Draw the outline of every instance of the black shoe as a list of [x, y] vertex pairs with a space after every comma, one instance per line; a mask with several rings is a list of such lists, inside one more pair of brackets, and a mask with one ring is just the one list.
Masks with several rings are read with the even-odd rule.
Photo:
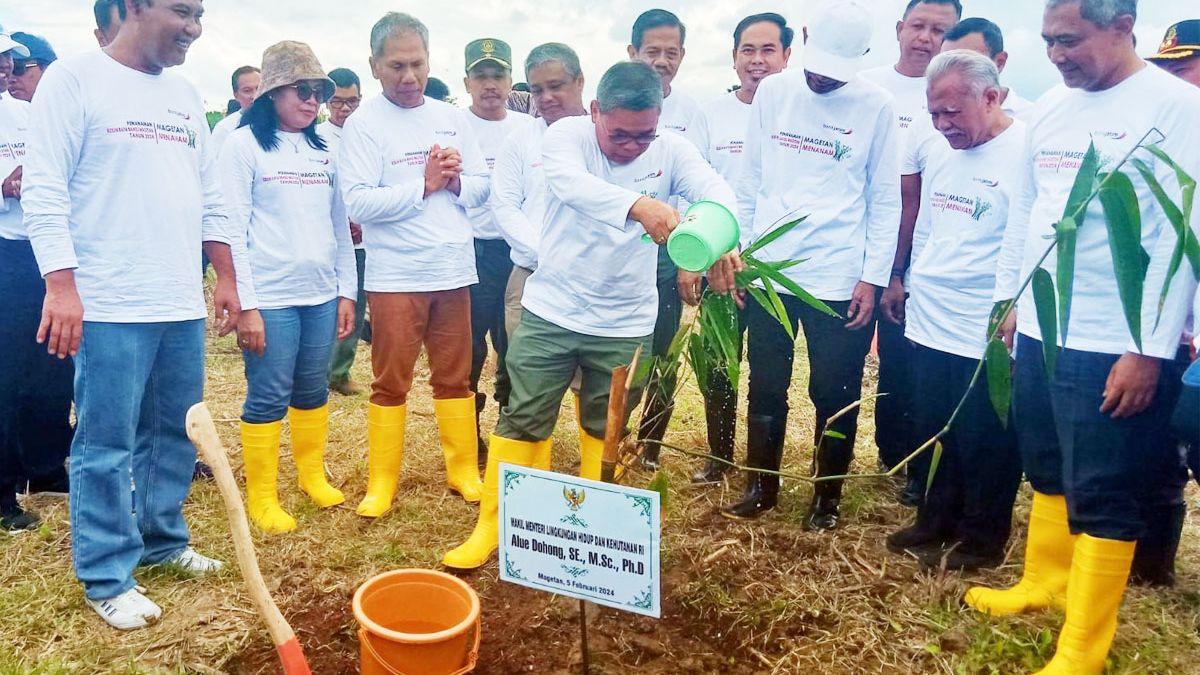
[[[755, 519], [776, 506], [780, 482], [778, 475], [749, 470], [746, 477], [746, 485], [742, 500], [722, 508], [718, 511], [722, 516], [737, 520]], [[748, 415], [747, 462], [749, 467], [778, 471], [780, 466], [783, 440], [782, 436], [774, 437], [771, 432], [773, 417], [760, 415]]]
[[1154, 587], [1172, 587], [1176, 584], [1175, 562], [1186, 513], [1186, 504], [1180, 504], [1157, 508], [1143, 516], [1147, 523], [1147, 533], [1138, 541], [1131, 567], [1129, 582], [1134, 585]]
[[691, 479], [691, 484], [695, 486], [717, 484], [721, 483], [725, 475], [730, 468], [729, 464], [710, 459], [706, 461], [705, 465], [694, 473]]
[[[658, 449], [657, 445], [653, 446], [644, 446], [641, 455], [639, 459], [639, 463], [642, 469], [649, 471], [655, 471], [659, 470]], [[655, 448], [652, 451], [651, 447]]]
[[372, 345], [372, 332], [370, 320], [365, 320], [360, 333], [360, 340], [367, 345]]
[[833, 530], [838, 528], [840, 524], [840, 498], [825, 496], [815, 494], [804, 524], [804, 529], [811, 531], [822, 530]]
[[65, 469], [54, 472], [54, 475], [30, 479], [28, 483], [28, 494], [35, 495], [51, 497], [65, 497], [69, 495], [69, 481], [67, 473]]
[[482, 437], [478, 437], [477, 440], [477, 464], [480, 469], [486, 468], [488, 456], [488, 448]]
[[[706, 426], [710, 452], [714, 458], [732, 460], [736, 422], [736, 393], [732, 401], [705, 399]], [[693, 485], [704, 485], [720, 483], [725, 473], [731, 468], [731, 464], [715, 459], [708, 459], [703, 467], [694, 473], [691, 480]]]
[[948, 571], [973, 571], [983, 569], [993, 569], [1000, 566], [1003, 561], [1003, 553], [985, 553], [973, 552], [966, 550], [958, 545], [945, 553], [940, 548], [936, 550], [929, 550], [918, 555], [922, 570], [929, 571], [944, 569]]
[[209, 465], [202, 461], [197, 460], [194, 466], [192, 478], [192, 482], [203, 481], [208, 481], [213, 480], [214, 476], [212, 468]]
[[902, 555], [911, 554], [919, 556], [936, 549], [940, 553], [944, 542], [943, 538], [928, 529], [914, 525], [895, 532], [888, 536], [886, 540], [886, 547], [890, 552]]
[[919, 508], [924, 501], [925, 491], [926, 487], [921, 479], [911, 472], [906, 480], [904, 488], [898, 493], [897, 500], [901, 505], [912, 508]]
[[10, 532], [17, 532], [37, 529], [41, 523], [40, 518], [35, 514], [28, 512], [18, 506], [14, 505], [5, 507], [0, 511], [0, 529], [6, 530]]

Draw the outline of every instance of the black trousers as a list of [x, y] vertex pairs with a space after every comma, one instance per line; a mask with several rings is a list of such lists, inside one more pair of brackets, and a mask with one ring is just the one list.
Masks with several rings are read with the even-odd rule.
[[497, 355], [494, 397], [501, 407], [507, 405], [511, 388], [505, 364], [508, 341], [504, 320], [505, 292], [512, 269], [509, 245], [503, 240], [475, 239], [474, 243], [478, 283], [469, 287], [471, 306], [472, 357], [470, 377], [471, 390], [477, 393], [477, 408], [481, 410], [486, 402], [486, 396], [479, 392], [479, 383], [488, 354], [487, 339], [490, 335], [491, 344]]
[[[1011, 531], [1012, 510], [1021, 478], [1021, 465], [1011, 418], [1003, 425], [991, 404], [986, 381], [981, 379], [968, 396], [955, 423], [941, 441], [943, 452], [926, 499], [918, 510], [918, 525], [941, 535], [946, 542], [957, 541], [962, 551], [980, 555], [1002, 555]], [[915, 429], [923, 440], [931, 438], [942, 429], [965, 393], [979, 361], [913, 344], [914, 402]]]
[[[879, 460], [889, 468], [899, 463], [928, 437], [915, 434], [913, 417], [914, 403], [913, 392], [915, 377], [913, 370], [914, 346], [904, 335], [905, 326], [895, 324], [888, 320], [877, 306], [875, 323], [877, 327], [879, 370], [877, 392], [886, 395], [875, 400], [875, 439], [879, 452]], [[920, 469], [921, 462], [909, 464], [910, 469]]]
[[[664, 247], [659, 247], [656, 276], [658, 299], [658, 311], [652, 339], [652, 356], [660, 358], [665, 357], [674, 338], [680, 327], [682, 312], [682, 304], [677, 285], [677, 269]], [[671, 378], [660, 377], [656, 371], [647, 384], [645, 405], [638, 435], [641, 440], [662, 441], [671, 417], [674, 402], [673, 395], [677, 383]], [[652, 443], [646, 447], [645, 453], [655, 459], [658, 455], [658, 446]]]
[[1045, 372], [1041, 342], [1022, 335], [1018, 337], [1013, 406], [1013, 413], [1024, 470], [1034, 489], [1048, 495], [1066, 495], [1071, 531], [1101, 538], [1134, 542], [1155, 532], [1164, 514], [1174, 512], [1182, 502], [1187, 473], [1184, 457], [1168, 426], [1181, 385], [1177, 363], [1165, 362], [1154, 401], [1146, 411], [1131, 417], [1116, 419], [1099, 411], [1108, 374], [1120, 356], [1065, 349], [1059, 351], [1054, 380], [1049, 381]]
[[[837, 436], [825, 436], [827, 419], [860, 398], [865, 358], [873, 336], [868, 328], [852, 331], [845, 327], [846, 320], [827, 316], [790, 295], [780, 295], [794, 331], [800, 324], [807, 345], [809, 368], [808, 392], [816, 410], [815, 447], [822, 448], [816, 459], [819, 476], [846, 474], [853, 456], [858, 416], [857, 410], [843, 416], [827, 429]], [[750, 368], [748, 414], [772, 416], [772, 435], [783, 439], [789, 409], [788, 393], [792, 378], [795, 345], [782, 326], [755, 302], [749, 301], [746, 310], [748, 357]], [[818, 483], [819, 494], [835, 498], [841, 495], [841, 481]], [[844, 316], [850, 301], [826, 302], [835, 311]]]
[[40, 320], [45, 287], [29, 242], [0, 239], [0, 508], [15, 505], [15, 496], [30, 479], [54, 480], [65, 476], [64, 463], [69, 453], [73, 432], [69, 422], [73, 388], [73, 365], [71, 360], [52, 357], [35, 340]]

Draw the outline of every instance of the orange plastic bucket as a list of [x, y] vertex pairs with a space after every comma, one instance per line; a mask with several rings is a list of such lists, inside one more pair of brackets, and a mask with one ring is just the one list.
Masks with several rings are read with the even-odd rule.
[[380, 574], [361, 585], [353, 597], [353, 612], [360, 626], [361, 675], [455, 675], [473, 671], [477, 660], [480, 638], [480, 601], [474, 590], [459, 578], [438, 571], [418, 569], [404, 569]]

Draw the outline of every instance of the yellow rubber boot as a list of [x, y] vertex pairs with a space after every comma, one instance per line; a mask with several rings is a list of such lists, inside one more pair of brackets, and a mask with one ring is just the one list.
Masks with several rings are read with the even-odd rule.
[[1116, 631], [1118, 614], [1127, 583], [1136, 543], [1097, 538], [1084, 534], [1076, 542], [1069, 580], [1066, 618], [1058, 640], [1055, 656], [1040, 673], [1044, 675], [1097, 675], [1103, 673], [1107, 656]]
[[602, 462], [604, 446], [604, 440], [593, 437], [580, 428], [580, 470], [579, 477], [592, 480], [601, 480]]
[[280, 440], [282, 421], [258, 424], [244, 422], [240, 424], [247, 498], [246, 506], [249, 517], [263, 531], [270, 534], [279, 534], [294, 530], [297, 524], [294, 518], [282, 509], [278, 501], [277, 480]]
[[550, 471], [551, 470], [552, 456], [552, 439], [548, 439], [535, 443], [536, 446], [532, 463], [533, 468]]
[[356, 510], [359, 516], [378, 518], [390, 509], [396, 489], [403, 457], [406, 419], [406, 406], [380, 406], [372, 403], [368, 405], [368, 465], [369, 477], [367, 494]]
[[485, 472], [478, 519], [475, 527], [469, 538], [461, 545], [445, 554], [442, 561], [445, 566], [458, 569], [475, 569], [485, 564], [498, 546], [499, 527], [498, 516], [499, 492], [499, 464], [504, 463], [530, 467], [538, 451], [538, 443], [519, 441], [492, 435], [490, 439], [488, 461]]
[[319, 508], [328, 508], [344, 503], [345, 499], [344, 494], [329, 484], [326, 475], [324, 459], [327, 444], [329, 412], [328, 404], [312, 410], [301, 410], [289, 407], [289, 417], [293, 455], [297, 470], [300, 487]]
[[1003, 590], [975, 587], [968, 590], [964, 599], [967, 604], [978, 611], [995, 616], [1012, 615], [1047, 608], [1053, 605], [1061, 607], [1066, 602], [1068, 578], [1070, 574], [1076, 537], [1070, 533], [1066, 500], [1063, 496], [1053, 496], [1034, 492], [1028, 530], [1023, 577], [1015, 586]]
[[460, 494], [465, 501], [471, 503], [479, 502], [483, 491], [478, 468], [478, 435], [475, 413], [475, 397], [461, 399], [435, 400], [434, 405], [447, 472], [447, 481], [450, 489]]

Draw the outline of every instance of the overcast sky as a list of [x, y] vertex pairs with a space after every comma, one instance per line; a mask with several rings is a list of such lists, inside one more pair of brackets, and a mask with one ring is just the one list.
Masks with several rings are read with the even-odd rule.
[[[478, 0], [467, 2], [399, 3], [392, 0], [205, 0], [204, 34], [191, 48], [187, 62], [179, 70], [199, 86], [210, 109], [222, 109], [230, 96], [229, 75], [237, 66], [260, 63], [262, 51], [272, 43], [290, 38], [311, 44], [326, 70], [347, 66], [362, 76], [366, 95], [380, 91], [368, 68], [370, 27], [388, 10], [408, 10], [424, 21], [431, 31], [432, 74], [446, 81], [461, 102], [465, 97], [462, 92], [463, 46], [473, 38], [494, 37], [510, 42], [518, 63], [537, 44], [552, 41], [565, 42], [579, 51], [587, 77], [593, 86], [607, 67], [624, 57], [631, 24], [640, 12], [655, 6], [676, 11], [688, 28], [687, 53], [676, 86], [702, 101], [716, 97], [737, 81], [731, 65], [732, 31], [740, 17], [760, 11], [778, 11], [799, 29], [813, 0], [726, 0], [703, 2], [676, 0], [609, 0], [603, 3], [580, 0]], [[1039, 37], [1043, 0], [964, 0], [964, 16], [982, 16], [997, 22], [1004, 31], [1010, 57], [1004, 80], [1026, 97], [1034, 98], [1058, 81], [1057, 73], [1047, 60]], [[10, 31], [21, 30], [46, 36], [61, 56], [96, 48], [93, 36], [92, 0], [4, 0], [0, 5], [0, 24]], [[1137, 32], [1143, 56], [1153, 52], [1169, 24], [1199, 13], [1191, 2], [1155, 0], [1142, 3]], [[894, 26], [905, 3], [901, 0], [866, 0], [876, 16], [874, 45], [868, 56], [871, 65], [894, 62], [897, 54]], [[803, 56], [798, 44], [791, 66], [800, 66]], [[519, 66], [514, 80], [523, 79]]]

